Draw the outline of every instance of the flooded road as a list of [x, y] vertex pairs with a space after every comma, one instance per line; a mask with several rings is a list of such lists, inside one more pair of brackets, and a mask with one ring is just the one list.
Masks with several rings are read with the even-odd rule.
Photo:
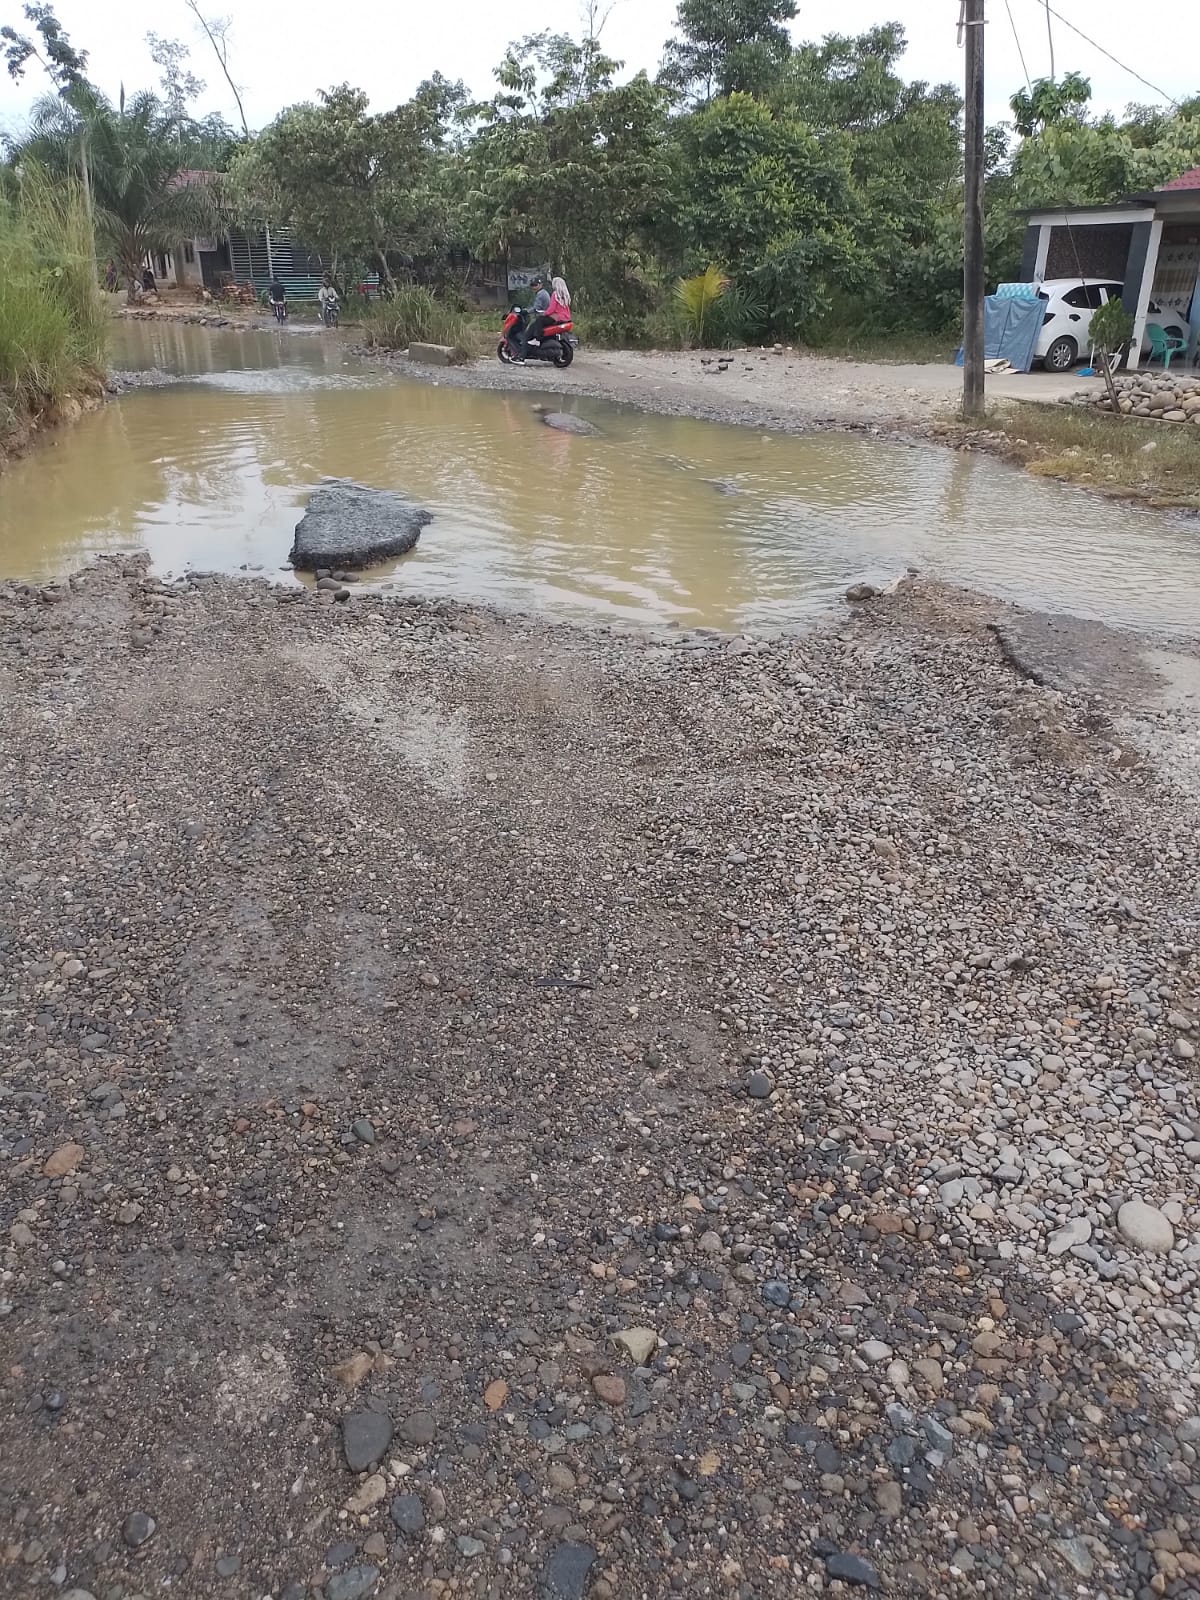
[[794, 438], [693, 420], [666, 418], [573, 397], [563, 403], [600, 427], [599, 439], [554, 434], [531, 410], [544, 396], [530, 371], [528, 393], [504, 394], [408, 381], [348, 354], [342, 342], [314, 330], [258, 333], [139, 323], [118, 328], [117, 364], [130, 369], [162, 368], [189, 381], [128, 393], [17, 464], [0, 481], [0, 577], [43, 578], [73, 569], [98, 551], [147, 549], [159, 572], [259, 570], [279, 581], [297, 581], [281, 570], [309, 491], [326, 474], [405, 491], [430, 507], [435, 519], [412, 554], [363, 578], [410, 593], [545, 609], [577, 618], [740, 628], [798, 621], [823, 611], [852, 581], [886, 581], [908, 566], [1031, 606], [1182, 633], [1194, 629], [1200, 581], [1200, 522], [1108, 501], [1029, 476], [985, 458], [834, 433]]

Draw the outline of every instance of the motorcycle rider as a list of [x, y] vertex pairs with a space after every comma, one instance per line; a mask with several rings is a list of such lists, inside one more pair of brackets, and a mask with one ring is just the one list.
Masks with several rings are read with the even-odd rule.
[[317, 295], [320, 313], [323, 321], [327, 307], [331, 305], [336, 309], [339, 298], [330, 273], [326, 271], [323, 276], [323, 281]]
[[551, 296], [545, 287], [543, 279], [539, 273], [532, 278], [531, 286], [536, 290], [530, 318], [520, 336], [520, 345], [515, 360], [523, 362], [526, 358], [530, 342], [535, 338], [539, 339], [549, 321], [548, 314], [551, 303]]
[[272, 280], [268, 289], [268, 297], [273, 309], [279, 306], [284, 306], [286, 316], [286, 288], [277, 275]]

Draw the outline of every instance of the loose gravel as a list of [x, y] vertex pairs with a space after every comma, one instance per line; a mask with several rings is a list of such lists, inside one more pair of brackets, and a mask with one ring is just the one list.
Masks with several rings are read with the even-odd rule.
[[164, 586], [139, 563], [107, 559], [56, 588], [0, 587], [0, 1164], [1, 1593], [251, 1600], [838, 1595], [1194, 1597], [1200, 1576], [1196, 800], [1121, 740], [1087, 699], [1027, 682], [998, 649], [989, 606], [906, 587], [805, 638], [625, 637], [463, 609], [193, 577]]

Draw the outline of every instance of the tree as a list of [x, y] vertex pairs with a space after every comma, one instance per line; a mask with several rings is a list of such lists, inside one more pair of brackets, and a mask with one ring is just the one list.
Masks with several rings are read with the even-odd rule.
[[1030, 138], [1050, 126], [1067, 122], [1081, 122], [1085, 120], [1092, 91], [1091, 81], [1077, 73], [1067, 73], [1061, 79], [1045, 78], [1037, 80], [1029, 91], [1021, 90], [1012, 96], [1010, 103], [1017, 131], [1024, 138]]
[[249, 218], [291, 226], [307, 243], [331, 256], [378, 268], [385, 287], [392, 280], [392, 256], [422, 254], [450, 243], [449, 196], [435, 183], [437, 159], [447, 140], [450, 120], [466, 93], [439, 76], [422, 84], [411, 100], [389, 112], [371, 116], [366, 94], [345, 84], [319, 94], [318, 101], [288, 108], [239, 153], [231, 168], [231, 184], [240, 210]]
[[187, 117], [189, 104], [201, 94], [205, 87], [205, 83], [184, 66], [190, 55], [189, 48], [180, 41], [161, 37], [149, 31], [145, 37], [152, 59], [161, 71], [162, 99], [167, 112], [181, 122]]
[[1119, 353], [1132, 340], [1135, 324], [1134, 319], [1119, 299], [1111, 298], [1092, 316], [1088, 334], [1094, 353], [1099, 356], [1102, 373], [1106, 384], [1111, 408], [1115, 414], [1120, 415], [1119, 399], [1112, 375], [1112, 357]]
[[102, 248], [114, 256], [131, 286], [148, 254], [170, 251], [197, 234], [215, 232], [221, 223], [215, 198], [206, 187], [181, 185], [176, 123], [153, 94], [142, 92], [115, 107], [89, 85], [88, 92], [74, 95], [72, 101], [53, 95], [35, 105], [29, 138], [13, 153], [18, 164], [26, 157], [53, 175], [68, 180], [78, 175], [86, 151], [95, 231]]
[[703, 102], [735, 92], [764, 93], [787, 59], [791, 44], [787, 25], [798, 13], [794, 0], [680, 0], [677, 15], [678, 36], [666, 44], [659, 81], [683, 94]]
[[837, 140], [849, 165], [857, 246], [869, 270], [864, 272], [867, 313], [892, 326], [902, 315], [921, 325], [945, 320], [947, 299], [961, 300], [961, 97], [954, 86], [905, 81], [896, 69], [908, 43], [901, 24], [887, 23], [856, 37], [836, 35], [797, 47], [768, 98], [774, 107], [803, 121], [830, 151]]
[[41, 48], [27, 35], [22, 35], [10, 26], [0, 27], [0, 40], [4, 41], [3, 52], [10, 77], [19, 82], [30, 59], [38, 60], [59, 92], [65, 94], [86, 85], [87, 53], [74, 48], [49, 4], [25, 3], [22, 14], [34, 25], [35, 34], [41, 39]]
[[855, 211], [847, 151], [839, 141], [821, 142], [800, 119], [777, 112], [748, 95], [737, 93], [713, 102], [682, 120], [679, 133], [686, 183], [684, 225], [694, 262], [727, 267], [739, 284], [752, 284], [766, 304], [768, 329], [781, 337], [797, 334], [829, 307], [831, 289], [837, 281], [851, 287], [861, 282], [862, 259], [853, 222]]
[[465, 160], [468, 187], [467, 220], [470, 241], [479, 251], [504, 254], [519, 242], [553, 258], [568, 273], [586, 281], [595, 302], [618, 299], [637, 292], [644, 245], [653, 221], [671, 213], [674, 181], [667, 135], [667, 94], [643, 73], [620, 85], [613, 80], [620, 64], [603, 55], [594, 39], [577, 42], [564, 35], [539, 34], [511, 45], [496, 74], [500, 87], [492, 101], [472, 108], [476, 126]]
[[184, 0], [212, 48], [237, 106], [244, 137], [249, 139], [250, 132], [240, 92], [233, 78], [229, 64], [231, 19], [223, 17], [207, 17], [200, 11], [199, 0]]

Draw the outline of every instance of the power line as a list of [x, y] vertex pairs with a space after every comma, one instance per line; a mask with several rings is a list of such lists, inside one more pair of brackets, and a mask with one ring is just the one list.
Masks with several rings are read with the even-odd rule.
[[1110, 52], [1050, 5], [1048, 0], [1043, 0], [1048, 18], [1053, 17], [1113, 63], [1171, 105], [1178, 106], [1178, 101], [1166, 91], [1151, 82]]
[[1015, 20], [1011, 7], [1010, 0], [1005, 0], [1005, 5], [1021, 65], [1025, 78], [1028, 91], [1032, 94], [1033, 87]]

